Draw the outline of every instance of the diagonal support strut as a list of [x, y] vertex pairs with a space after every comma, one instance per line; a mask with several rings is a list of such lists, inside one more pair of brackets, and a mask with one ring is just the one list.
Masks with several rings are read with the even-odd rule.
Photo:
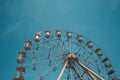
[[77, 78], [82, 78], [78, 72], [79, 71], [76, 71], [74, 67], [70, 64], [70, 60], [72, 60], [78, 63], [80, 67], [82, 67], [85, 72], [90, 76], [92, 80], [98, 80], [96, 79], [103, 80], [105, 79], [103, 78], [99, 75], [93, 71], [83, 64], [82, 64], [80, 60], [78, 60], [78, 59], [75, 55], [70, 53], [68, 56], [68, 58], [65, 63], [57, 79], [57, 80], [61, 80], [61, 78], [67, 65], [69, 65], [71, 69], [75, 72], [77, 76], [80, 76]]

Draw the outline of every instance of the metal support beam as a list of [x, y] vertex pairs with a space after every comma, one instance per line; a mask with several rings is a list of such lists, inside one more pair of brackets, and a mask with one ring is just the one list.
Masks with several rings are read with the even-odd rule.
[[66, 67], [68, 63], [68, 60], [66, 60], [66, 61], [58, 77], [57, 80], [60, 80]]
[[88, 76], [89, 74], [92, 80], [96, 80], [95, 76], [88, 71], [86, 71], [88, 74]]
[[84, 65], [77, 59], [76, 59], [78, 64], [89, 74], [91, 78], [93, 78], [93, 80], [97, 80], [95, 79], [94, 79], [93, 75], [94, 76], [101, 80], [104, 80], [104, 78], [103, 78], [94, 72], [90, 69]]
[[72, 69], [79, 79], [80, 80], [84, 80], [84, 79], [76, 69], [70, 64], [69, 64], [71, 69]]
[[103, 78], [99, 75], [90, 69], [86, 66], [79, 61], [81, 60], [78, 60], [76, 56], [74, 54], [70, 54], [69, 53], [68, 58], [65, 63], [57, 79], [58, 80], [60, 80], [67, 65], [69, 65], [72, 70], [73, 70], [80, 80], [84, 80], [84, 78], [82, 78], [80, 74], [78, 72], [69, 62], [72, 60], [78, 63], [79, 65], [80, 66], [81, 66], [86, 73], [90, 76], [92, 80], [97, 80], [97, 78], [100, 80], [104, 80], [104, 78]]

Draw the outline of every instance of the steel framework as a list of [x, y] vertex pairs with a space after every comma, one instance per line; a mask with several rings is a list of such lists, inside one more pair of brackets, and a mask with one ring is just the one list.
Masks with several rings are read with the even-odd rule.
[[16, 68], [16, 72], [13, 78], [13, 80], [57, 80], [119, 80], [119, 79], [109, 59], [106, 55], [101, 48], [100, 48], [90, 40], [87, 38], [77, 33], [72, 32], [68, 31], [54, 30], [51, 31], [47, 30], [45, 31], [36, 33], [32, 39], [26, 40], [24, 45], [22, 49], [18, 52], [18, 56], [16, 60], [16, 61], [18, 64], [18, 66]]

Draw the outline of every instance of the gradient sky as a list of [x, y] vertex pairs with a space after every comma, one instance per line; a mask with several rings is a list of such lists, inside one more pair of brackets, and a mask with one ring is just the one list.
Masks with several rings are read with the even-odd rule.
[[17, 52], [21, 49], [23, 45], [25, 40], [28, 39], [33, 36], [34, 33], [48, 29], [52, 30], [53, 29], [69, 30], [75, 32], [79, 33], [87, 37], [102, 48], [106, 53], [110, 59], [113, 65], [119, 76], [120, 76], [120, 47], [120, 0], [0, 0], [0, 80], [11, 80], [12, 77], [15, 72], [16, 62]]

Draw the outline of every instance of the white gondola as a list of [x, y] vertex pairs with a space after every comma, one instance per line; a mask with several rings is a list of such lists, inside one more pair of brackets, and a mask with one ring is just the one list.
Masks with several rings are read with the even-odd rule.
[[33, 41], [29, 40], [24, 41], [26, 42], [24, 47], [26, 51], [27, 50], [30, 50], [32, 43], [32, 42]]
[[21, 66], [17, 66], [19, 67], [16, 67], [16, 71], [23, 72], [24, 73], [25, 72], [25, 68]]
[[56, 30], [56, 35], [57, 37], [61, 37], [61, 30]]
[[102, 56], [102, 52], [100, 48], [98, 48], [95, 50], [95, 54], [96, 52], [99, 57]]
[[93, 46], [92, 41], [87, 41], [87, 44], [88, 48], [92, 48]]
[[69, 39], [70, 38], [72, 37], [72, 32], [67, 32], [66, 35]]
[[24, 61], [25, 56], [26, 58], [26, 52], [22, 51], [21, 50], [18, 54], [18, 58], [15, 60], [19, 63], [23, 63]]
[[48, 31], [45, 31], [45, 36], [46, 38], [50, 38], [51, 34], [50, 35], [50, 31], [46, 30]]
[[83, 37], [80, 35], [78, 35], [76, 39], [77, 39], [78, 42], [82, 42], [83, 41]]
[[36, 35], [35, 33], [34, 40], [35, 42], [39, 42], [40, 40], [41, 35], [38, 33]]

